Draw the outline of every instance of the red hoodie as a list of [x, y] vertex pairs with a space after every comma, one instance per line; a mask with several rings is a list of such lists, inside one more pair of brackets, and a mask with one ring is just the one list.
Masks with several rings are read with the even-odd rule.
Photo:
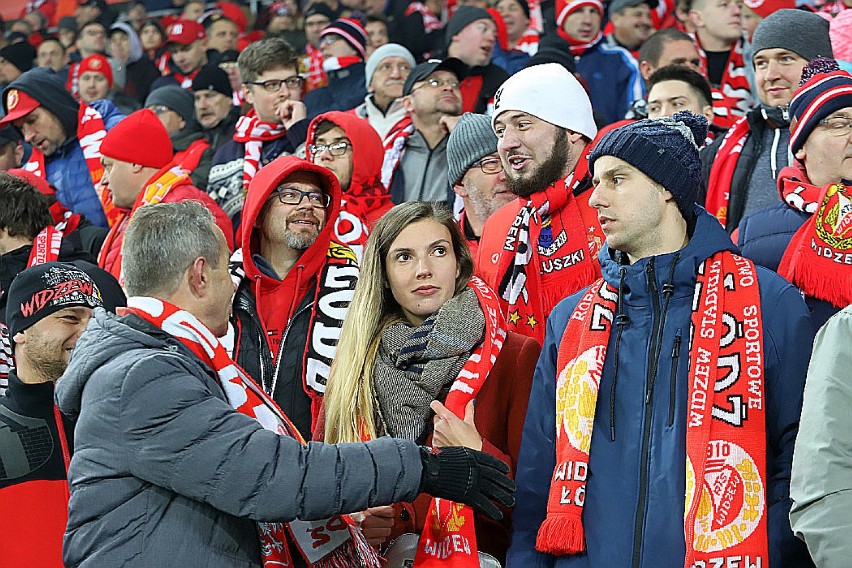
[[[294, 156], [281, 156], [259, 170], [251, 182], [246, 197], [238, 242], [243, 252], [243, 265], [247, 279], [251, 279], [256, 302], [256, 309], [267, 338], [273, 359], [277, 356], [282, 334], [298, 305], [308, 292], [317, 285], [317, 276], [326, 264], [333, 235], [332, 230], [339, 215], [341, 196], [340, 186], [334, 174], [327, 169]], [[252, 255], [260, 254], [259, 232], [255, 230], [260, 212], [267, 200], [278, 185], [294, 172], [313, 172], [322, 179], [322, 190], [332, 196], [330, 205], [326, 210], [326, 221], [315, 242], [304, 252], [296, 263], [280, 281], [265, 274], [257, 267]]]
[[[331, 122], [342, 129], [352, 144], [353, 171], [349, 188], [343, 193], [340, 214], [334, 226], [336, 239], [340, 242], [352, 248], [360, 262], [369, 232], [381, 216], [393, 206], [389, 193], [381, 181], [381, 172], [384, 154], [383, 144], [377, 132], [367, 121], [347, 112], [333, 111], [316, 116], [309, 125], [306, 142], [307, 160], [314, 160], [309, 147], [315, 143], [317, 127], [324, 121]], [[317, 163], [323, 165], [321, 158]]]

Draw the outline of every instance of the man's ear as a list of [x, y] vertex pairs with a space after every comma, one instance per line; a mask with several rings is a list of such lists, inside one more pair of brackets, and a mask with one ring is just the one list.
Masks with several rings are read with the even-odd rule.
[[25, 331], [23, 331], [15, 334], [15, 335], [12, 339], [14, 344], [25, 344], [26, 340]]
[[18, 142], [16, 146], [14, 151], [15, 161], [16, 164], [21, 164], [24, 156], [24, 148], [22, 143]]
[[133, 163], [135, 164], [132, 164], [132, 170], [134, 174], [139, 174], [144, 167], [143, 165], [137, 164]]
[[653, 72], [653, 69], [649, 62], [643, 60], [639, 63], [639, 67], [640, 73], [644, 81], [648, 81]]
[[243, 96], [245, 100], [248, 104], [253, 105], [253, 95], [251, 89], [246, 84], [242, 84], [241, 89]]
[[803, 147], [798, 150], [797, 150], [795, 154], [795, 158], [801, 162], [804, 163], [806, 156], [806, 152], [804, 148], [805, 147]]
[[455, 183], [457, 184], [453, 184], [452, 188], [455, 193], [460, 197], [464, 199], [468, 197], [468, 194], [464, 188], [463, 184]]
[[184, 277], [187, 281], [189, 285], [191, 293], [196, 297], [203, 297], [208, 291], [210, 283], [209, 280], [209, 266], [206, 260], [202, 257], [197, 257], [189, 267]]
[[413, 104], [411, 100], [411, 95], [406, 96], [402, 97], [402, 103], [405, 110], [409, 113], [413, 112]]

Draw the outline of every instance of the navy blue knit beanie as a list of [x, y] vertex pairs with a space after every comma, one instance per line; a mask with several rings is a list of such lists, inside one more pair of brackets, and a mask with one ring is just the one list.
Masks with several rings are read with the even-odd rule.
[[682, 215], [686, 218], [692, 217], [696, 195], [701, 181], [701, 164], [697, 146], [703, 143], [707, 135], [708, 123], [704, 116], [682, 111], [670, 117], [638, 121], [608, 132], [591, 151], [588, 167], [593, 171], [594, 163], [601, 156], [614, 156], [630, 164], [671, 192]]

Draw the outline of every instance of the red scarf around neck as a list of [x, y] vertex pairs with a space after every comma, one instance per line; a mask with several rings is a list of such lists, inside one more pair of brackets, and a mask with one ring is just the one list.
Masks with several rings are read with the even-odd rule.
[[[753, 107], [753, 100], [747, 76], [744, 55], [745, 39], [741, 38], [732, 46], [719, 86], [712, 88], [714, 118], [713, 123], [722, 128], [731, 128], [738, 119], [746, 114]], [[691, 34], [698, 49], [701, 60], [702, 69], [707, 69], [707, 56], [695, 34]]]
[[53, 226], [48, 226], [35, 237], [28, 261], [27, 268], [58, 260], [63, 234]]
[[[765, 390], [762, 319], [757, 275], [753, 262], [727, 252], [719, 252], [700, 265], [696, 283], [697, 303], [692, 315], [686, 443], [686, 512], [684, 522], [686, 541], [685, 568], [708, 564], [713, 557], [747, 555], [753, 562], [768, 565], [766, 478]], [[582, 516], [598, 392], [618, 300], [618, 291], [600, 278], [577, 304], [560, 343], [557, 360], [556, 415], [556, 462], [551, 483], [546, 519], [539, 529], [536, 549], [554, 555], [576, 554], [586, 550]], [[729, 325], [724, 317], [732, 317], [738, 325]]]
[[249, 184], [260, 168], [262, 148], [264, 143], [283, 137], [287, 133], [283, 124], [260, 121], [254, 109], [247, 114], [240, 117], [236, 125], [233, 140], [244, 145], [243, 190], [247, 192]]
[[[600, 264], [590, 254], [589, 234], [582, 217], [574, 191], [588, 176], [586, 160], [581, 160], [571, 176], [532, 195], [518, 213], [497, 262], [498, 292], [503, 302], [507, 303], [506, 315], [510, 329], [543, 343], [547, 316], [559, 300], [583, 288], [600, 276]], [[551, 259], [560, 259], [560, 286], [546, 290], [541, 286], [542, 257], [551, 260], [551, 268], [556, 267]]]
[[[129, 297], [127, 308], [119, 309], [119, 314], [132, 313], [162, 330], [181, 342], [212, 370], [216, 372], [227, 401], [235, 410], [256, 420], [265, 429], [297, 440], [303, 445], [305, 441], [283, 412], [230, 357], [226, 349], [214, 334], [192, 314], [160, 299], [147, 297]], [[369, 568], [380, 568], [379, 559], [353, 521], [346, 516], [336, 516], [329, 519], [309, 522], [296, 520], [290, 523], [257, 523], [263, 567], [293, 566], [285, 531], [289, 531], [303, 557], [311, 568], [334, 568], [344, 566], [363, 566]]]
[[826, 301], [839, 308], [852, 304], [852, 191], [842, 183], [830, 184], [820, 188], [807, 182], [807, 174], [800, 165], [783, 168], [779, 176], [779, 190], [782, 200], [790, 207], [811, 216], [793, 236], [785, 251], [778, 268], [778, 274], [799, 288], [805, 295]]
[[718, 149], [709, 174], [707, 193], [705, 204], [706, 209], [719, 220], [723, 227], [726, 226], [728, 206], [730, 195], [730, 188], [737, 163], [745, 143], [750, 133], [750, 129], [747, 118], [744, 116], [735, 122], [725, 135]]
[[567, 41], [570, 47], [571, 54], [575, 56], [582, 56], [587, 51], [598, 43], [602, 39], [603, 35], [602, 31], [599, 31], [597, 35], [591, 40], [587, 42], [585, 41], [579, 40], [568, 34], [561, 28], [556, 31], [560, 37]]

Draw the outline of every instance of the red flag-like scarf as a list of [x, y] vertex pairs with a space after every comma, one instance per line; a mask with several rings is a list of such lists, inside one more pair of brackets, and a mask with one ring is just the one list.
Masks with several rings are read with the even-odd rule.
[[705, 201], [705, 208], [721, 222], [722, 226], [726, 226], [728, 205], [730, 197], [730, 188], [736, 166], [744, 145], [750, 133], [747, 117], [743, 116], [727, 132], [718, 149], [709, 174], [707, 194]]
[[[766, 482], [766, 448], [762, 317], [756, 269], [750, 260], [722, 251], [703, 262], [697, 274], [695, 307], [692, 315], [686, 450], [686, 513], [684, 523], [686, 539], [685, 568], [709, 564], [710, 558], [747, 556], [756, 564], [768, 565]], [[536, 549], [554, 555], [574, 554], [586, 550], [582, 516], [597, 397], [619, 293], [602, 279], [594, 283], [575, 308], [559, 346], [556, 383], [556, 462], [548, 498], [547, 516], [538, 533]]]

